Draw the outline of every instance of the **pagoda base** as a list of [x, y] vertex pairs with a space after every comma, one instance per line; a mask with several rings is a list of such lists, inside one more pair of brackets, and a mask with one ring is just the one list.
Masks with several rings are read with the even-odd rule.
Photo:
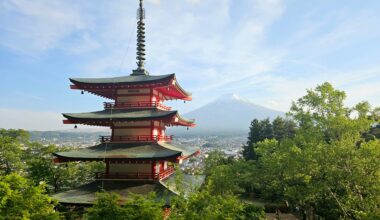
[[[134, 194], [147, 195], [152, 192], [155, 192], [158, 200], [165, 200], [166, 205], [170, 206], [170, 198], [179, 195], [174, 191], [175, 187], [175, 175], [173, 175], [162, 181], [142, 181], [120, 180], [98, 180], [75, 189], [63, 192], [60, 192], [52, 195], [53, 198], [58, 200], [61, 204], [65, 205], [88, 206], [94, 204], [96, 200], [96, 193], [103, 191], [117, 193], [120, 197], [120, 204], [126, 201], [131, 193]], [[183, 189], [186, 190], [199, 188], [204, 180], [204, 176], [183, 175]]]

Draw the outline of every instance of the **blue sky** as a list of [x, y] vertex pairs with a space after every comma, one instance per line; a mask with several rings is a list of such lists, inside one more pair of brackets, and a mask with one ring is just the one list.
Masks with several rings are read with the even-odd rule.
[[[320, 1], [242, 0], [146, 0], [147, 46], [147, 68], [152, 75], [175, 73], [181, 85], [193, 94], [193, 102], [184, 104], [179, 101], [170, 104], [184, 113], [201, 106], [225, 94], [233, 93], [259, 104], [278, 110], [287, 111], [292, 101], [305, 94], [305, 90], [326, 81], [347, 92], [347, 104], [352, 105], [362, 100], [368, 100], [375, 106], [380, 106], [380, 1], [374, 0], [361, 1], [351, 0]], [[89, 94], [81, 95], [79, 91], [69, 89], [68, 77], [103, 77], [127, 75], [136, 67], [135, 60], [136, 10], [138, 0], [79, 1], [75, 0], [0, 0], [0, 127], [44, 130], [67, 129], [61, 122], [60, 112], [79, 112], [101, 110], [103, 99]]]

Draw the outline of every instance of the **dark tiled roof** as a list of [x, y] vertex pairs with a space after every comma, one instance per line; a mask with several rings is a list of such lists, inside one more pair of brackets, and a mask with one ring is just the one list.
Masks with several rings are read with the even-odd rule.
[[95, 112], [77, 113], [63, 113], [63, 116], [69, 119], [124, 119], [141, 119], [148, 118], [146, 119], [155, 118], [162, 118], [168, 116], [177, 114], [177, 111], [165, 111], [157, 109], [147, 109], [143, 110], [137, 109], [132, 110], [122, 109], [108, 109], [104, 110]]
[[[157, 199], [162, 200], [168, 205], [170, 205], [170, 198], [179, 195], [174, 191], [175, 187], [175, 174], [162, 181], [117, 181], [113, 180], [95, 181], [72, 190], [57, 193], [52, 195], [53, 198], [64, 204], [87, 205], [94, 204], [96, 197], [96, 193], [103, 191], [117, 193], [120, 197], [121, 203], [127, 200], [131, 193], [135, 194], [146, 195], [152, 192], [155, 192]], [[205, 177], [201, 175], [190, 175], [184, 174], [181, 183], [186, 195], [199, 188], [203, 184]]]
[[65, 204], [88, 205], [94, 204], [96, 197], [96, 193], [103, 191], [117, 193], [120, 197], [121, 202], [126, 201], [132, 192], [134, 194], [146, 195], [152, 192], [156, 194], [158, 199], [164, 199], [168, 205], [170, 198], [176, 194], [168, 189], [158, 181], [152, 182], [154, 181], [143, 182], [145, 181], [119, 181], [107, 180], [101, 181], [99, 180], [72, 190], [67, 191], [58, 193], [52, 195], [53, 198], [58, 200], [61, 203]]
[[152, 119], [159, 119], [173, 116], [177, 115], [179, 119], [187, 123], [194, 123], [194, 120], [184, 118], [178, 114], [178, 111], [167, 111], [156, 109], [108, 109], [100, 111], [95, 112], [77, 113], [63, 113], [63, 116], [69, 119], [74, 121], [79, 120], [97, 120], [102, 121], [106, 120], [108, 121], [112, 119], [119, 121], [140, 120], [147, 119], [151, 120]]
[[53, 153], [57, 157], [75, 160], [92, 160], [113, 159], [151, 159], [167, 158], [183, 156], [187, 157], [197, 152], [197, 149], [191, 148], [179, 148], [163, 142], [157, 142], [159, 143], [145, 144], [133, 144], [111, 143], [104, 143], [94, 146], [73, 151]]
[[103, 78], [70, 78], [70, 81], [73, 83], [97, 84], [103, 84], [124, 83], [136, 83], [151, 82], [165, 80], [173, 78], [176, 74], [169, 74], [167, 75], [152, 76], [150, 75], [132, 75], [119, 77]]

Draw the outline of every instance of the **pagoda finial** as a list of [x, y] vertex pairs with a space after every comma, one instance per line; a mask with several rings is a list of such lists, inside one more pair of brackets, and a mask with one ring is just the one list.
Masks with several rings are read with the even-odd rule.
[[145, 57], [145, 21], [144, 23], [145, 15], [145, 10], [143, 7], [143, 0], [139, 0], [139, 7], [137, 11], [137, 20], [138, 18], [137, 25], [137, 53], [136, 51], [137, 58], [136, 56], [137, 62], [137, 69], [132, 71], [134, 72], [130, 75], [149, 75], [149, 73], [144, 69]]

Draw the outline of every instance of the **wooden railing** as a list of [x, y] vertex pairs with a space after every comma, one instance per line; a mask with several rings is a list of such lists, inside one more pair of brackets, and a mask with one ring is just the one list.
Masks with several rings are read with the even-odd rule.
[[166, 106], [163, 104], [159, 102], [155, 101], [139, 101], [137, 102], [116, 102], [118, 103], [112, 102], [104, 102], [104, 108], [107, 109], [118, 109], [137, 108], [158, 108], [164, 110], [171, 110], [171, 107]]
[[165, 171], [158, 173], [158, 179], [161, 180], [165, 179], [174, 173], [175, 171], [174, 167], [170, 166], [169, 165]]
[[140, 172], [120, 173], [111, 173], [97, 172], [95, 178], [98, 179], [127, 179], [146, 180], [162, 180], [167, 178], [174, 173], [175, 170], [174, 167], [169, 166], [165, 171], [158, 173], [152, 173]]
[[102, 143], [119, 142], [148, 142], [167, 141], [172, 141], [173, 137], [174, 136], [155, 135], [131, 135], [127, 136], [102, 136], [101, 135], [100, 140]]

